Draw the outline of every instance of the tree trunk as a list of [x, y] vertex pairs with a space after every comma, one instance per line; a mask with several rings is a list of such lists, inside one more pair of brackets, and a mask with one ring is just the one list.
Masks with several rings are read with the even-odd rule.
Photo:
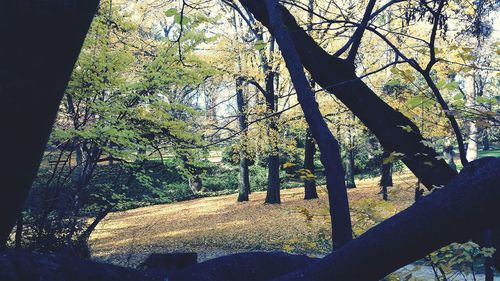
[[[470, 240], [478, 230], [500, 225], [496, 216], [500, 211], [500, 190], [496, 187], [500, 179], [500, 158], [489, 157], [470, 163], [460, 174], [445, 187], [424, 197], [407, 209], [379, 224], [322, 259], [313, 263], [309, 260], [298, 257], [290, 257], [277, 253], [241, 253], [233, 256], [223, 257], [195, 265], [191, 268], [169, 277], [171, 281], [206, 280], [318, 280], [364, 281], [381, 280], [387, 275], [408, 264], [423, 258], [429, 254], [453, 242], [461, 243]], [[283, 268], [295, 268], [295, 272], [275, 278], [277, 270]], [[278, 260], [283, 266], [276, 265], [272, 260]], [[497, 246], [495, 236], [493, 236], [493, 246]]]
[[[417, 126], [409, 119], [385, 103], [355, 75], [353, 63], [334, 57], [321, 48], [297, 23], [292, 15], [285, 8], [279, 6], [284, 18], [284, 22], [292, 37], [294, 45], [300, 57], [302, 63], [316, 82], [338, 98], [375, 134], [386, 150], [399, 152], [405, 154], [403, 161], [417, 177], [419, 177], [424, 185], [429, 188], [444, 185], [457, 174], [441, 159], [436, 159], [437, 154], [435, 150], [423, 144], [423, 139]], [[264, 0], [239, 0], [260, 22], [269, 28], [269, 18], [264, 6]], [[412, 128], [409, 133], [406, 128]]]
[[[280, 181], [279, 172], [280, 168], [278, 143], [279, 131], [277, 124], [277, 116], [272, 116], [267, 119], [268, 123], [268, 142], [269, 147], [268, 166], [268, 185], [265, 203], [272, 204], [277, 204], [281, 203], [280, 198]], [[267, 114], [273, 114], [276, 110], [275, 81], [275, 77], [277, 74], [269, 67], [268, 63], [272, 58], [272, 54], [274, 51], [274, 38], [270, 38], [270, 42], [269, 55], [264, 68], [265, 77], [266, 103]]]
[[453, 144], [447, 140], [443, 151], [443, 156], [448, 164], [453, 170], [457, 171], [457, 168], [454, 160], [455, 156], [455, 153]]
[[490, 150], [489, 132], [488, 128], [484, 128], [483, 133], [483, 140], [482, 142], [483, 146], [483, 150], [486, 151]]
[[348, 148], [345, 164], [345, 176], [346, 188], [354, 188], [356, 187], [355, 183], [354, 172], [354, 153], [352, 148]]
[[281, 13], [277, 1], [271, 1], [267, 0], [265, 5], [270, 12], [265, 14], [272, 15], [265, 21], [270, 20], [269, 28], [272, 34], [274, 34], [279, 45], [288, 70], [295, 89], [297, 92], [297, 97], [305, 116], [306, 121], [317, 144], [321, 153], [320, 159], [325, 169], [332, 227], [332, 242], [334, 247], [339, 247], [352, 239], [352, 230], [349, 209], [347, 194], [344, 181], [344, 170], [343, 172], [338, 142], [330, 131], [320, 111], [301, 64], [290, 35], [289, 32], [283, 24]]
[[236, 90], [237, 106], [239, 117], [238, 119], [239, 123], [239, 129], [241, 133], [240, 140], [239, 165], [239, 182], [238, 187], [239, 189], [238, 202], [248, 201], [249, 199], [250, 186], [249, 175], [249, 161], [247, 157], [246, 142], [247, 141], [246, 136], [248, 125], [246, 118], [245, 107], [245, 101], [242, 88], [243, 84], [243, 80], [240, 76], [236, 80]]
[[[468, 124], [469, 130], [467, 150], [467, 160], [470, 161], [477, 159], [478, 147], [478, 129], [476, 124], [474, 120], [469, 120]], [[466, 105], [469, 109], [475, 107], [476, 101], [476, 93], [474, 85], [475, 81], [474, 75], [468, 75], [465, 80]]]
[[[478, 230], [500, 227], [497, 215], [500, 211], [500, 190], [497, 185], [500, 180], [500, 158], [488, 157], [473, 162], [463, 169], [460, 174], [446, 186], [428, 195], [400, 213], [374, 227], [321, 260], [275, 252], [241, 253], [206, 261], [170, 275], [162, 272], [146, 271], [146, 272], [93, 262], [85, 259], [52, 255], [46, 256], [23, 252], [4, 252], [0, 256], [0, 279], [25, 281], [28, 276], [34, 280], [41, 276], [52, 276], [54, 280], [164, 280], [166, 275], [171, 281], [248, 280], [340, 280], [344, 281], [379, 280], [403, 266], [420, 259], [436, 250], [453, 242], [462, 243], [471, 239]], [[497, 236], [493, 236], [491, 245], [497, 248], [500, 242]], [[500, 266], [497, 252], [494, 256], [495, 266]], [[484, 236], [483, 241], [490, 239]]]
[[0, 126], [4, 135], [0, 146], [6, 148], [2, 156], [5, 164], [0, 171], [2, 180], [0, 190], [0, 243], [3, 247], [7, 239], [27, 197], [40, 162], [62, 97], [85, 36], [98, 4], [98, 0], [76, 0], [71, 2], [65, 1], [10, 1], [3, 3], [0, 12], [0, 36], [4, 42], [11, 42], [0, 46], [0, 94], [2, 98], [0, 109], [2, 116]]
[[244, 158], [240, 158], [239, 165], [239, 189], [238, 202], [249, 201], [250, 186], [249, 177], [249, 162], [247, 158], [243, 157]]
[[381, 174], [381, 179], [379, 185], [381, 187], [381, 191], [383, 196], [383, 200], [387, 201], [388, 199], [387, 187], [389, 186], [393, 186], [392, 173], [392, 168], [393, 164], [389, 162], [388, 163], [384, 163], [384, 159], [385, 159], [390, 156], [390, 152], [386, 151], [384, 151], [382, 155]]
[[[316, 187], [315, 175], [314, 158], [316, 150], [314, 139], [309, 128], [306, 129], [304, 160], [304, 168], [310, 172], [313, 177], [304, 181], [304, 185], [305, 191], [304, 198], [305, 200], [314, 199], [318, 198]], [[310, 36], [313, 28], [314, 6], [314, 0], [308, 0], [307, 31]], [[309, 79], [311, 88], [313, 91], [315, 87], [315, 83], [313, 79]]]
[[267, 192], [266, 196], [265, 203], [272, 204], [277, 204], [281, 203], [280, 198], [280, 186], [279, 171], [280, 165], [279, 160], [279, 156], [275, 155], [270, 155], [268, 159], [268, 183]]
[[[500, 190], [497, 185], [500, 180], [500, 158], [487, 157], [471, 163], [461, 171], [460, 175], [451, 181], [447, 186], [424, 197], [407, 209], [379, 224], [324, 258], [319, 262], [291, 274], [282, 277], [275, 280], [314, 280], [318, 281], [327, 280], [357, 281], [362, 280], [379, 280], [388, 274], [408, 264], [424, 257], [430, 253], [453, 242], [465, 242], [472, 238], [478, 230], [489, 228], [499, 223], [496, 216], [500, 211]], [[362, 269], [358, 269], [360, 265], [364, 265]]]
[[[244, 79], [241, 75], [236, 78], [236, 94], [238, 117], [238, 123], [240, 132], [240, 137], [239, 141], [240, 145], [239, 156], [239, 173], [238, 190], [239, 190], [237, 202], [249, 201], [250, 188], [249, 171], [249, 162], [246, 142], [248, 141], [247, 136], [248, 124], [246, 112], [246, 102], [243, 90], [243, 85]], [[236, 15], [236, 11], [233, 10], [232, 22], [235, 32], [236, 39], [239, 39], [238, 32], [239, 32], [238, 28], [242, 25], [238, 23], [238, 19]], [[240, 52], [237, 53], [236, 72], [238, 73], [242, 73], [242, 65]], [[215, 109], [214, 111], [214, 119], [215, 117]]]
[[[306, 128], [305, 146], [304, 165], [304, 169], [308, 170], [313, 176], [315, 173], [314, 161], [314, 157], [316, 150], [315, 145], [313, 137], [309, 128], [307, 130]], [[318, 198], [316, 187], [316, 183], [314, 178], [306, 179], [304, 182], [305, 193], [304, 198], [306, 200]]]

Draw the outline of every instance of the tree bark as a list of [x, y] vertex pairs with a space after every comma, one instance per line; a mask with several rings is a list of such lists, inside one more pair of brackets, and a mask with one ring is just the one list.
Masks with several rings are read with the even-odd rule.
[[[239, 154], [239, 166], [238, 197], [237, 202], [241, 202], [248, 201], [250, 192], [249, 167], [249, 162], [246, 142], [248, 141], [247, 136], [248, 124], [246, 112], [246, 102], [243, 90], [244, 77], [238, 75], [236, 78], [236, 94], [238, 117], [238, 124], [240, 132], [240, 137], [239, 141], [240, 145]], [[233, 9], [232, 23], [235, 31], [235, 39], [239, 39], [238, 33], [241, 26], [236, 15], [236, 13]], [[237, 59], [236, 68], [237, 75], [242, 74], [242, 64], [240, 52], [237, 52], [236, 59]]]
[[[280, 195], [280, 179], [279, 172], [280, 168], [278, 143], [279, 133], [277, 122], [277, 116], [272, 116], [267, 119], [268, 125], [268, 144], [269, 148], [268, 163], [268, 185], [265, 203], [272, 204], [281, 204]], [[277, 74], [269, 65], [269, 63], [272, 58], [272, 54], [274, 51], [274, 38], [270, 39], [269, 55], [267, 59], [263, 58], [260, 60], [264, 62], [263, 69], [265, 77], [265, 84], [266, 96], [265, 94], [267, 114], [273, 114], [276, 110], [275, 79]]]
[[[478, 149], [478, 129], [476, 124], [474, 120], [469, 120], [468, 125], [469, 129], [467, 151], [466, 155], [468, 161], [472, 161], [477, 159]], [[466, 106], [471, 109], [475, 107], [476, 103], [476, 93], [474, 83], [475, 85], [475, 80], [474, 75], [468, 75], [465, 79]]]
[[238, 187], [239, 189], [238, 202], [248, 201], [249, 199], [250, 186], [249, 175], [249, 161], [247, 157], [246, 142], [246, 136], [248, 125], [246, 117], [245, 108], [245, 101], [243, 93], [243, 80], [241, 76], [236, 79], [236, 89], [237, 107], [239, 116], [238, 120], [239, 124], [239, 129], [241, 133], [240, 140], [239, 165], [239, 182]]
[[[316, 150], [314, 139], [309, 128], [307, 128], [306, 131], [305, 143], [304, 160], [304, 169], [308, 170], [314, 177], [315, 175], [314, 158]], [[318, 198], [316, 187], [316, 182], [314, 178], [310, 179], [305, 179], [304, 184], [305, 191], [304, 198], [305, 200], [314, 199]], [[310, 35], [313, 29], [314, 5], [314, 0], [309, 0], [308, 3], [307, 28], [307, 33]], [[313, 79], [309, 79], [310, 85], [312, 90], [314, 90], [316, 84]]]
[[[329, 54], [318, 45], [297, 23], [294, 17], [284, 7], [280, 6], [286, 27], [290, 32], [295, 47], [300, 56], [301, 62], [318, 84], [341, 100], [377, 137], [384, 148], [390, 151], [394, 151], [405, 154], [403, 161], [417, 177], [419, 177], [424, 185], [429, 188], [444, 185], [457, 174], [441, 159], [435, 159], [438, 155], [434, 149], [426, 146], [421, 142], [423, 139], [417, 126], [409, 119], [385, 103], [368, 87], [356, 76], [353, 64]], [[269, 28], [269, 18], [264, 6], [264, 0], [239, 0], [261, 23]], [[412, 129], [409, 133], [406, 128]]]
[[6, 148], [3, 154], [3, 166], [0, 170], [2, 180], [0, 190], [0, 244], [4, 245], [9, 235], [27, 196], [41, 160], [60, 102], [92, 18], [98, 5], [98, 0], [52, 1], [8, 1], [3, 3], [0, 12], [0, 38], [9, 44], [0, 44], [0, 94], [2, 98], [0, 109], [2, 114], [0, 127], [5, 136], [2, 140], [0, 146]]
[[490, 150], [489, 132], [489, 130], [488, 128], [484, 128], [483, 131], [483, 138], [482, 142], [483, 146], [483, 150], [486, 151]]
[[[488, 157], [474, 161], [464, 168], [459, 175], [446, 186], [424, 197], [407, 209], [374, 227], [362, 235], [346, 244], [321, 260], [281, 253], [241, 253], [207, 261], [170, 275], [159, 272], [143, 272], [94, 262], [77, 258], [9, 252], [0, 254], [0, 279], [12, 281], [39, 280], [39, 276], [51, 276], [50, 280], [164, 280], [166, 275], [171, 281], [238, 280], [340, 280], [345, 281], [358, 280], [379, 280], [403, 266], [424, 257], [434, 251], [453, 242], [464, 242], [474, 237], [478, 229], [499, 228], [500, 224], [497, 215], [500, 211], [500, 190], [497, 185], [500, 180], [500, 158]], [[499, 236], [492, 236], [491, 240], [493, 247], [498, 247], [500, 243]], [[498, 253], [494, 256], [494, 266], [500, 266], [500, 259]], [[292, 270], [296, 271], [285, 275]]]
[[298, 100], [304, 113], [305, 119], [318, 146], [321, 153], [320, 159], [325, 169], [332, 227], [332, 242], [334, 247], [339, 247], [352, 239], [352, 231], [347, 194], [344, 179], [344, 170], [343, 172], [338, 142], [330, 131], [320, 111], [301, 64], [293, 43], [289, 32], [283, 23], [281, 13], [277, 1], [267, 0], [265, 4], [269, 12], [271, 22], [268, 27], [274, 35], [279, 45], [293, 84], [296, 91]]
[[381, 188], [382, 195], [384, 200], [387, 201], [388, 199], [387, 187], [389, 186], [393, 186], [392, 173], [392, 163], [384, 163], [383, 160], [390, 156], [390, 152], [386, 151], [384, 151], [382, 155], [381, 174], [381, 179], [379, 185]]
[[457, 171], [457, 168], [454, 160], [455, 156], [455, 153], [453, 144], [448, 140], [446, 140], [444, 149], [443, 154], [445, 160], [448, 164], [453, 170]]
[[[471, 163], [461, 171], [460, 175], [451, 181], [447, 186], [424, 197], [407, 209], [374, 227], [324, 258], [319, 262], [298, 271], [282, 277], [275, 280], [340, 280], [344, 281], [373, 280], [378, 280], [401, 267], [424, 257], [434, 251], [453, 242], [464, 242], [472, 238], [479, 230], [489, 228], [500, 223], [496, 214], [500, 213], [500, 190], [497, 185], [500, 180], [500, 158], [487, 157]], [[359, 265], [364, 265], [360, 271]]]
[[[305, 146], [304, 165], [304, 169], [309, 170], [313, 176], [315, 172], [314, 161], [314, 157], [316, 150], [314, 141], [313, 137], [309, 128], [307, 130], [306, 128]], [[304, 182], [305, 193], [304, 198], [306, 200], [318, 198], [315, 179], [306, 179]]]
[[356, 188], [356, 186], [354, 176], [354, 155], [353, 151], [350, 147], [347, 152], [345, 164], [346, 177], [345, 175], [346, 188]]
[[[500, 158], [487, 157], [471, 163], [461, 171], [460, 175], [454, 179], [446, 186], [422, 198], [410, 207], [376, 226], [357, 238], [349, 242], [321, 260], [311, 264], [311, 260], [302, 260], [298, 257], [290, 257], [277, 253], [258, 254], [250, 253], [242, 253], [201, 263], [169, 278], [169, 280], [177, 281], [198, 280], [196, 281], [213, 280], [323, 280], [362, 281], [380, 280], [387, 275], [408, 264], [424, 257], [436, 250], [453, 242], [464, 242], [474, 237], [478, 230], [500, 225], [497, 215], [500, 211], [500, 189], [496, 186], [500, 179]], [[297, 268], [295, 272], [272, 279], [280, 268]], [[492, 245], [498, 247], [500, 241], [497, 236], [492, 236]], [[496, 253], [495, 265], [499, 267], [500, 261]], [[279, 260], [278, 265], [270, 261]]]

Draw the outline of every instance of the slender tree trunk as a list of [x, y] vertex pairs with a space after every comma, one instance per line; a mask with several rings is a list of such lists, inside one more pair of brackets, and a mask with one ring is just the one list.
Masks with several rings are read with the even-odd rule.
[[381, 179], [379, 184], [381, 188], [381, 191], [383, 196], [383, 200], [387, 201], [388, 199], [387, 187], [389, 186], [393, 186], [392, 173], [392, 168], [393, 164], [391, 163], [384, 163], [384, 161], [383, 160], [390, 156], [390, 152], [386, 151], [384, 151], [382, 155], [381, 174]]
[[452, 169], [456, 171], [457, 169], [454, 159], [455, 157], [455, 152], [453, 144], [448, 140], [446, 140], [445, 145], [443, 152], [443, 157], [444, 155], [445, 160]]
[[[272, 116], [267, 119], [268, 123], [268, 142], [269, 147], [268, 166], [268, 185], [265, 203], [272, 204], [277, 204], [281, 203], [280, 196], [280, 179], [279, 174], [280, 168], [278, 143], [279, 135], [279, 131], [277, 123], [277, 116]], [[266, 85], [265, 89], [266, 91], [266, 106], [268, 114], [273, 114], [276, 110], [275, 81], [276, 74], [272, 68], [271, 70], [268, 64], [272, 58], [272, 52], [274, 52], [274, 38], [270, 39], [269, 55], [266, 61], [265, 72], [266, 77], [265, 81]]]
[[352, 231], [346, 187], [344, 181], [344, 173], [341, 160], [339, 146], [337, 141], [333, 136], [324, 120], [304, 72], [290, 34], [283, 22], [280, 8], [276, 0], [268, 0], [264, 2], [268, 12], [266, 21], [270, 21], [269, 28], [272, 34], [274, 34], [279, 45], [293, 84], [297, 92], [297, 96], [307, 122], [312, 134], [318, 145], [321, 155], [320, 159], [325, 169], [332, 227], [332, 241], [334, 248], [339, 247], [352, 239]]
[[[470, 161], [477, 159], [478, 139], [478, 129], [476, 124], [474, 120], [469, 120], [468, 124], [469, 130], [468, 142], [467, 149], [467, 160]], [[465, 85], [466, 101], [466, 106], [470, 108], [475, 107], [476, 101], [476, 93], [474, 85], [475, 81], [474, 75], [470, 75], [466, 77]]]
[[[305, 141], [304, 162], [304, 168], [310, 172], [313, 177], [315, 176], [314, 157], [316, 152], [316, 148], [313, 137], [309, 128], [307, 128], [306, 131]], [[314, 178], [304, 180], [304, 185], [305, 191], [304, 198], [305, 200], [314, 199], [318, 198], [316, 187], [316, 182]], [[314, 6], [314, 0], [309, 0], [308, 3], [307, 31], [310, 36], [313, 28]], [[316, 84], [313, 79], [309, 79], [310, 85], [312, 90], [314, 90]]]
[[[376, 135], [382, 145], [386, 150], [399, 152], [405, 155], [402, 160], [416, 176], [420, 178], [426, 187], [441, 186], [445, 184], [455, 176], [456, 172], [449, 167], [444, 160], [436, 158], [437, 154], [435, 150], [423, 144], [423, 139], [417, 126], [409, 119], [383, 102], [380, 98], [357, 77], [352, 63], [329, 54], [316, 43], [297, 23], [288, 10], [280, 6], [284, 18], [284, 22], [292, 37], [294, 46], [299, 54], [302, 63], [316, 82], [338, 98]], [[270, 24], [264, 5], [264, 0], [239, 0], [260, 22], [269, 28]], [[409, 133], [406, 128], [412, 128]]]
[[483, 150], [486, 151], [490, 150], [489, 132], [488, 128], [484, 128], [483, 133], [483, 140], [482, 142], [483, 146]]
[[[313, 176], [315, 173], [314, 161], [314, 157], [316, 150], [314, 139], [309, 128], [306, 130], [305, 145], [304, 168], [305, 169], [311, 172]], [[316, 187], [316, 183], [314, 178], [310, 179], [306, 179], [304, 182], [305, 194], [304, 199], [308, 200], [309, 199], [313, 199], [318, 198]]]
[[247, 141], [246, 134], [248, 126], [248, 123], [246, 119], [245, 106], [245, 102], [243, 92], [243, 80], [240, 76], [236, 80], [236, 87], [237, 105], [239, 116], [239, 128], [241, 132], [240, 142], [239, 163], [239, 189], [238, 202], [248, 201], [249, 199], [250, 184], [249, 177], [249, 161], [247, 157], [246, 142]]
[[477, 143], [478, 139], [478, 131], [475, 122], [470, 122], [469, 125], [469, 140], [467, 148], [467, 157], [468, 161], [472, 161], [476, 159], [477, 159], [478, 151], [478, 147]]
[[354, 153], [352, 148], [348, 148], [347, 154], [345, 160], [346, 158], [345, 165], [345, 176], [346, 188], [356, 188], [356, 186], [354, 176]]
[[[355, 167], [354, 160], [355, 162], [354, 155], [354, 137], [353, 133], [352, 128], [353, 123], [349, 125], [349, 126], [347, 134], [346, 144], [345, 169], [346, 175], [345, 179], [347, 188], [354, 188], [357, 186], [355, 185], [354, 172]], [[354, 121], [354, 115], [350, 114], [349, 114], [351, 118], [351, 121]]]
[[[246, 142], [248, 141], [247, 136], [248, 122], [246, 112], [246, 103], [243, 88], [244, 79], [241, 75], [236, 78], [236, 95], [238, 115], [238, 123], [240, 132], [240, 137], [239, 141], [240, 145], [239, 156], [239, 175], [238, 188], [239, 192], [237, 201], [240, 202], [248, 201], [250, 192], [249, 167], [249, 162]], [[241, 26], [236, 15], [236, 11], [233, 10], [232, 22], [237, 39], [239, 39], [238, 33]], [[241, 73], [243, 68], [242, 65], [240, 52], [237, 53], [236, 72]]]
[[0, 12], [0, 36], [3, 42], [11, 42], [7, 44], [0, 44], [0, 94], [2, 101], [0, 105], [2, 134], [1, 147], [5, 148], [2, 157], [4, 165], [0, 171], [1, 184], [0, 191], [0, 247], [4, 246], [27, 197], [40, 162], [62, 97], [85, 36], [97, 6], [98, 0], [74, 0], [68, 5], [67, 1], [8, 1], [3, 3]]

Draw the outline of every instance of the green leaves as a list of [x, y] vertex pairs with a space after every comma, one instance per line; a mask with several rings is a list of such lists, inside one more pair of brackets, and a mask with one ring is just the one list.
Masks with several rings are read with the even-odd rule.
[[178, 10], [175, 8], [171, 8], [169, 9], [164, 13], [166, 17], [170, 17], [175, 16], [179, 14]]
[[262, 50], [266, 48], [266, 43], [262, 40], [256, 40], [254, 44], [254, 48], [258, 51]]
[[417, 95], [419, 96], [414, 96], [407, 100], [406, 105], [411, 109], [418, 107], [428, 108], [434, 106], [435, 102], [434, 100], [426, 97], [422, 95]]
[[401, 84], [401, 81], [398, 79], [393, 79], [389, 80], [386, 84], [388, 86], [396, 86]]
[[451, 81], [453, 82], [450, 82], [444, 85], [443, 88], [444, 89], [451, 91], [458, 89], [459, 85], [459, 82], [455, 81]]
[[402, 158], [403, 156], [404, 158], [404, 154], [403, 153], [393, 152], [395, 151], [391, 152], [389, 156], [383, 159], [383, 164], [388, 164], [393, 163]]

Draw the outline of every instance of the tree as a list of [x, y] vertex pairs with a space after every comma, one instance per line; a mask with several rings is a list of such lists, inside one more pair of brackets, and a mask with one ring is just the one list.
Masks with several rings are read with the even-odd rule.
[[[315, 173], [314, 161], [314, 157], [316, 153], [316, 149], [313, 137], [309, 128], [306, 129], [304, 156], [304, 169], [310, 172], [313, 177]], [[304, 198], [305, 200], [318, 198], [316, 187], [316, 182], [314, 178], [304, 180], [304, 184], [305, 192]], [[307, 30], [310, 35], [313, 29], [314, 5], [314, 0], [308, 0], [308, 10], [309, 8], [307, 23]], [[310, 79], [311, 88], [314, 89], [315, 87], [315, 81]]]
[[[241, 133], [240, 138], [239, 161], [239, 176], [238, 189], [239, 189], [237, 202], [249, 201], [250, 186], [249, 171], [249, 165], [250, 161], [248, 158], [248, 151], [246, 143], [248, 140], [247, 135], [248, 127], [247, 112], [246, 114], [247, 106], [247, 102], [243, 91], [244, 83], [244, 77], [238, 76], [235, 80], [236, 97], [238, 114], [238, 125]], [[242, 60], [239, 51], [237, 51], [236, 73], [242, 73]], [[238, 27], [241, 26], [237, 21], [236, 13], [233, 9], [232, 23], [237, 37], [238, 35]]]
[[[491, 228], [499, 228], [495, 216], [499, 211], [500, 190], [495, 185], [500, 179], [500, 158], [489, 157], [472, 162], [454, 179], [446, 186], [429, 194], [404, 211], [381, 223], [322, 259], [312, 260], [303, 256], [293, 256], [281, 253], [241, 253], [211, 260], [172, 274], [157, 272], [143, 272], [71, 258], [60, 259], [56, 256], [42, 256], [22, 254], [5, 254], [0, 259], [0, 266], [12, 270], [4, 270], [0, 274], [10, 273], [8, 280], [21, 280], [12, 278], [28, 272], [36, 276], [41, 272], [51, 272], [56, 276], [87, 277], [90, 271], [94, 277], [104, 276], [102, 280], [160, 280], [167, 276], [169, 280], [179, 281], [196, 280], [259, 280], [380, 280], [390, 273], [411, 262], [419, 259], [440, 248], [453, 242], [463, 242], [475, 237], [478, 229]], [[495, 253], [495, 265], [500, 266], [500, 256]], [[33, 266], [21, 268], [14, 265], [21, 263]], [[494, 239], [496, 247], [500, 240]], [[358, 269], [362, 263], [363, 269]]]
[[[0, 34], [6, 41], [15, 43], [1, 45], [0, 50], [2, 63], [1, 68], [0, 92], [4, 100], [1, 106], [3, 132], [10, 137], [2, 138], [2, 147], [8, 148], [4, 154], [5, 167], [1, 169], [2, 186], [0, 193], [2, 200], [0, 207], [0, 242], [3, 247], [27, 197], [40, 162], [57, 110], [84, 39], [99, 1], [78, 1], [69, 4], [52, 0], [41, 3], [28, 2], [24, 3], [12, 2], [2, 4], [2, 23], [0, 27]], [[11, 121], [15, 118], [16, 122]]]
[[389, 159], [390, 155], [391, 154], [386, 151], [384, 151], [382, 155], [381, 174], [381, 178], [379, 183], [383, 197], [384, 200], [388, 200], [387, 187], [393, 185], [392, 176], [392, 167], [393, 163]]
[[[299, 54], [302, 63], [312, 76], [315, 81], [326, 90], [333, 94], [347, 106], [377, 137], [386, 150], [393, 151], [404, 154], [403, 161], [416, 176], [420, 178], [426, 187], [440, 186], [445, 184], [457, 174], [441, 159], [436, 159], [437, 153], [431, 148], [422, 143], [423, 139], [417, 126], [409, 119], [386, 104], [364, 83], [355, 75], [353, 62], [328, 53], [317, 44], [297, 23], [295, 19], [286, 8], [280, 6], [286, 26], [291, 32], [293, 41]], [[242, 0], [241, 3], [251, 11], [258, 20], [266, 26], [270, 25], [262, 1], [250, 1]], [[424, 165], [425, 161], [433, 165]]]
[[[497, 202], [500, 198], [500, 190], [495, 186], [500, 178], [500, 158], [489, 157], [478, 160], [469, 165], [445, 187], [426, 196], [405, 210], [381, 223], [336, 250], [318, 262], [302, 261], [302, 266], [295, 264], [295, 271], [277, 278], [271, 274], [260, 279], [263, 280], [380, 280], [390, 273], [405, 265], [422, 258], [432, 252], [453, 242], [464, 242], [474, 237], [477, 230], [492, 227], [498, 227], [498, 222], [493, 218], [499, 210]], [[267, 263], [259, 263], [263, 256], [253, 260], [250, 255], [239, 254], [238, 259], [220, 258], [219, 263], [215, 260], [206, 263], [210, 266], [210, 271], [206, 270], [203, 275], [198, 272], [196, 266], [177, 275], [172, 276], [174, 281], [187, 280], [230, 280], [235, 275], [240, 280], [250, 280], [255, 272], [265, 275]], [[496, 254], [495, 264], [500, 266], [500, 260]], [[240, 264], [252, 265], [252, 268], [246, 268]], [[202, 262], [199, 267], [206, 267]], [[289, 263], [297, 262], [297, 258]], [[363, 265], [362, 271], [358, 268]], [[272, 257], [274, 253], [268, 253]]]
[[333, 136], [324, 120], [304, 72], [291, 37], [283, 22], [280, 9], [276, 1], [268, 0], [265, 4], [267, 11], [270, 31], [274, 34], [279, 45], [290, 75], [306, 120], [313, 136], [317, 143], [321, 153], [320, 159], [324, 166], [328, 192], [331, 219], [332, 223], [332, 241], [334, 247], [339, 247], [346, 243], [352, 239], [352, 229], [346, 188], [344, 182], [344, 172], [341, 165], [340, 150], [338, 142]]
[[311, 132], [309, 128], [306, 131], [305, 141], [304, 158], [304, 168], [311, 173], [312, 177], [304, 179], [304, 184], [305, 192], [304, 199], [308, 200], [309, 199], [314, 199], [319, 197], [316, 190], [316, 184], [314, 176], [315, 167], [314, 166], [314, 157], [316, 150], [314, 139]]

